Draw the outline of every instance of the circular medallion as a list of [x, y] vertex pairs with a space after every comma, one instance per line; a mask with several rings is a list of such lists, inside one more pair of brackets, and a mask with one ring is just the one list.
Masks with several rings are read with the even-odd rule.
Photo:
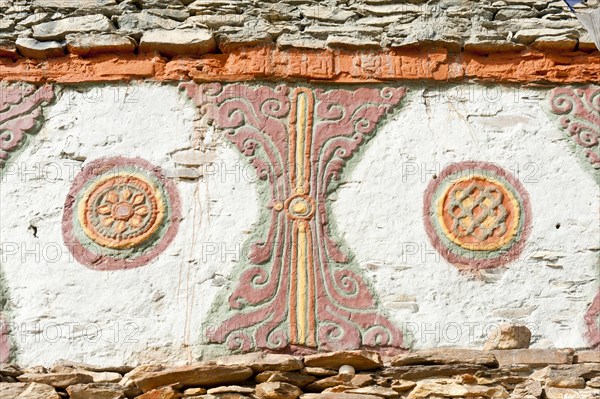
[[530, 227], [530, 207], [527, 194], [522, 186], [510, 173], [493, 164], [481, 162], [463, 162], [450, 165], [444, 169], [439, 177], [431, 182], [425, 194], [424, 209], [424, 220], [427, 233], [432, 243], [445, 259], [458, 266], [472, 268], [488, 268], [502, 265], [516, 258], [522, 250]]
[[83, 194], [78, 207], [79, 211], [79, 222], [87, 236], [99, 245], [116, 249], [131, 248], [142, 244], [155, 233], [161, 225], [166, 211], [165, 202], [161, 191], [152, 186], [140, 176], [129, 175], [129, 172], [115, 171], [114, 173], [92, 186]]
[[314, 200], [309, 196], [302, 194], [297, 194], [292, 196], [285, 201], [285, 207], [290, 218], [298, 220], [308, 220], [312, 218], [314, 214], [315, 207], [314, 206]]
[[159, 169], [142, 159], [117, 158], [103, 159], [91, 163], [76, 177], [66, 202], [63, 218], [63, 235], [70, 250], [80, 263], [95, 269], [125, 269], [141, 266], [154, 258], [169, 245], [177, 231], [180, 215], [179, 199], [173, 183], [165, 179]]

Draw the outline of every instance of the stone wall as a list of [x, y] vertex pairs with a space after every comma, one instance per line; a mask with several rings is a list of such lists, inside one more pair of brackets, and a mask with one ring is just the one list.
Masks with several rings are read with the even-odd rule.
[[[415, 0], [403, 2], [372, 0], [349, 0], [318, 2], [307, 0], [292, 0], [279, 2], [200, 0], [140, 0], [35, 0], [31, 1], [3, 0], [0, 4], [0, 52], [34, 58], [58, 57], [67, 52], [79, 55], [89, 55], [97, 53], [133, 52], [137, 48], [143, 52], [159, 51], [168, 57], [184, 53], [198, 55], [212, 52], [217, 48], [225, 54], [240, 48], [272, 44], [284, 48], [333, 49], [402, 48], [433, 42], [454, 51], [463, 49], [482, 53], [516, 51], [530, 47], [540, 50], [593, 51], [595, 46], [591, 38], [561, 1], [516, 0], [490, 1]], [[591, 5], [597, 4], [597, 0], [588, 0]]]
[[597, 398], [600, 393], [600, 359], [598, 351], [546, 350], [520, 349], [489, 352], [447, 349], [411, 353], [383, 359], [376, 352], [362, 351], [348, 351], [311, 355], [303, 357], [258, 353], [220, 358], [213, 361], [181, 367], [146, 365], [135, 368], [127, 367], [96, 367], [84, 364], [63, 362], [48, 369], [37, 367], [25, 369], [10, 365], [0, 367], [0, 393], [7, 397], [29, 399], [92, 399], [105, 398], [172, 399], [183, 398], [206, 399], [356, 399], [402, 398], [415, 399], [434, 397], [462, 398], [467, 397], [489, 398], [558, 399], [574, 398], [587, 399]]

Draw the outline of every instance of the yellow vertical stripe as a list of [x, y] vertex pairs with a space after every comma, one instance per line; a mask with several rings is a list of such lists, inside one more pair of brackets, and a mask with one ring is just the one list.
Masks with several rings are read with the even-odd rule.
[[298, 95], [297, 108], [296, 133], [296, 188], [302, 188], [304, 183], [304, 162], [305, 142], [307, 123], [306, 116], [306, 96], [303, 92]]
[[307, 235], [305, 222], [300, 222], [298, 232], [298, 252], [297, 275], [297, 310], [298, 332], [298, 344], [304, 345], [306, 341], [307, 329], [307, 277]]

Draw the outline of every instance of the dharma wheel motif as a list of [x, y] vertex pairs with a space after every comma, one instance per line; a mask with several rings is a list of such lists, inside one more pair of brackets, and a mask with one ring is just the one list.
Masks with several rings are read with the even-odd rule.
[[140, 159], [112, 158], [93, 162], [78, 175], [67, 199], [63, 221], [63, 230], [65, 241], [78, 261], [92, 268], [107, 269], [120, 269], [141, 266], [157, 256], [171, 241], [177, 229], [179, 220], [179, 201], [173, 184], [165, 179], [158, 168]]

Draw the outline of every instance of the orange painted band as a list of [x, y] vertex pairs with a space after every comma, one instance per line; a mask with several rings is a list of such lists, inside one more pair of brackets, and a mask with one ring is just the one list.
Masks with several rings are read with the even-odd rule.
[[156, 55], [114, 55], [110, 54], [84, 58], [73, 55], [45, 60], [0, 58], [0, 80], [40, 83], [49, 82], [67, 83], [104, 82], [138, 79], [151, 79], [161, 81], [219, 81], [280, 80], [318, 81], [350, 83], [381, 82], [399, 80], [457, 81], [474, 79], [485, 82], [552, 83], [587, 83], [600, 81], [600, 53], [569, 52], [553, 53], [530, 51], [518, 53], [495, 53], [487, 55], [464, 52], [454, 54], [443, 48], [366, 51], [303, 50], [297, 49], [281, 50], [270, 47], [241, 49], [227, 54], [211, 54], [196, 58], [175, 58], [170, 60]]

